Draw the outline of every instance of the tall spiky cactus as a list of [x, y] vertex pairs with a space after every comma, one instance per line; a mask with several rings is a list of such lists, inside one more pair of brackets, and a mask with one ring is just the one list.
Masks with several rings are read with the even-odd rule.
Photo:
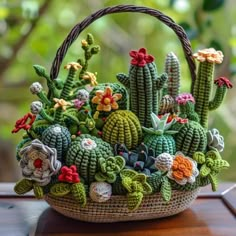
[[220, 81], [216, 80], [215, 84], [218, 85], [214, 98], [210, 101], [212, 92], [214, 72], [215, 63], [220, 64], [223, 60], [223, 55], [221, 51], [217, 51], [211, 47], [210, 49], [200, 50], [196, 54], [192, 55], [200, 62], [198, 69], [198, 72], [196, 80], [193, 85], [193, 95], [196, 102], [195, 106], [195, 110], [198, 114], [200, 119], [200, 124], [206, 129], [208, 125], [208, 114], [209, 110], [213, 110], [219, 107], [223, 100], [225, 96], [226, 92], [226, 88], [231, 88], [232, 86], [228, 79], [225, 78]]
[[131, 111], [135, 113], [139, 119], [141, 125], [147, 127], [151, 127], [151, 114], [153, 113], [157, 114], [158, 110], [158, 90], [162, 89], [167, 79], [167, 75], [163, 74], [158, 78], [156, 65], [155, 65], [153, 56], [146, 54], [146, 49], [142, 48], [138, 51], [131, 51], [130, 54], [132, 58], [129, 72], [129, 76], [122, 73], [118, 74], [117, 78], [123, 85], [127, 87], [130, 94], [130, 107]]

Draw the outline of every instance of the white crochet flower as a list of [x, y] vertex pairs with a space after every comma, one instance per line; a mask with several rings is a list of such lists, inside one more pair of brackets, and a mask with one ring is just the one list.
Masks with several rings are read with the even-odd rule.
[[211, 129], [213, 130], [208, 130], [207, 135], [207, 141], [208, 145], [210, 148], [214, 148], [218, 150], [220, 152], [222, 152], [224, 149], [224, 139], [222, 135], [220, 135], [219, 131], [215, 128]]

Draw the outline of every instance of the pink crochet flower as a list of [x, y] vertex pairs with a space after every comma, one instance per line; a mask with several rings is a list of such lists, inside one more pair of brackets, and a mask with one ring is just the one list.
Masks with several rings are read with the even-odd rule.
[[224, 85], [228, 88], [232, 88], [233, 86], [233, 85], [230, 81], [230, 80], [225, 77], [221, 77], [219, 78], [215, 80], [214, 79], [214, 83], [220, 87], [224, 86]]
[[141, 49], [138, 50], [140, 51], [136, 51], [134, 50], [130, 51], [129, 55], [132, 57], [131, 63], [132, 65], [136, 65], [142, 67], [143, 67], [148, 63], [149, 63], [153, 62], [155, 58], [151, 55], [148, 55], [146, 50], [145, 48], [141, 48]]
[[179, 105], [183, 105], [181, 104], [185, 105], [188, 101], [192, 101], [190, 102], [195, 103], [195, 100], [193, 96], [191, 95], [193, 94], [187, 93], [183, 93], [176, 97], [176, 101]]
[[75, 165], [71, 165], [70, 167], [64, 166], [61, 168], [61, 173], [58, 177], [58, 180], [62, 182], [74, 183], [78, 183], [80, 182], [79, 175], [77, 172], [77, 169]]

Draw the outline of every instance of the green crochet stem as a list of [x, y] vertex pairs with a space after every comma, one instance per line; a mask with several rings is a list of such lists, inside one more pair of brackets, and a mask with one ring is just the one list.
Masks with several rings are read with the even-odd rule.
[[[165, 64], [165, 72], [168, 76], [167, 85], [163, 90], [163, 96], [167, 94], [170, 95], [175, 101], [175, 98], [179, 95], [180, 87], [180, 64], [178, 59], [176, 55], [172, 52], [171, 52], [167, 54]], [[175, 112], [177, 112], [178, 108], [178, 106], [175, 102]]]
[[44, 92], [45, 91], [42, 91], [36, 94], [44, 104], [48, 105], [50, 107], [52, 103], [47, 97]]
[[190, 157], [192, 157], [195, 152], [198, 151], [204, 152], [206, 148], [207, 144], [207, 138], [205, 129], [197, 122], [193, 121], [190, 120], [188, 123], [184, 124], [175, 137], [176, 145], [176, 150], [182, 152], [186, 155]]
[[117, 143], [125, 144], [125, 145], [128, 149], [135, 148], [141, 141], [142, 135], [142, 131], [141, 126], [138, 119], [135, 114], [130, 111], [126, 110], [119, 110], [110, 114], [107, 119], [102, 131], [102, 137], [104, 140], [112, 145], [114, 145]]
[[70, 93], [73, 87], [73, 83], [76, 73], [76, 69], [73, 68], [73, 65], [69, 70], [69, 72], [63, 87], [60, 97], [60, 99], [68, 100]]
[[47, 113], [43, 107], [40, 112], [39, 113], [39, 114], [42, 118], [50, 123], [53, 123], [55, 119], [49, 115]]
[[58, 107], [55, 111], [53, 122], [53, 123], [58, 124], [63, 124], [63, 109], [60, 107]]
[[155, 63], [151, 62], [146, 64], [143, 66], [134, 65], [130, 65], [129, 75], [124, 75], [126, 74], [121, 73], [117, 75], [117, 79], [128, 89], [130, 97], [130, 110], [136, 114], [142, 126], [149, 127], [151, 126], [151, 121], [150, 116], [153, 111], [156, 115], [158, 112], [158, 90], [162, 89], [167, 79], [167, 74], [162, 74], [159, 78], [157, 75], [157, 69]]
[[213, 100], [209, 102], [209, 110], [211, 111], [216, 109], [221, 105], [223, 100], [224, 100], [227, 90], [228, 87], [224, 85], [222, 86], [217, 86], [214, 98]]
[[184, 104], [180, 104], [179, 107], [180, 110], [179, 117], [186, 118], [190, 120], [192, 120], [198, 122], [199, 122], [199, 117], [197, 113], [195, 111], [195, 104], [193, 102], [189, 101], [188, 101]]

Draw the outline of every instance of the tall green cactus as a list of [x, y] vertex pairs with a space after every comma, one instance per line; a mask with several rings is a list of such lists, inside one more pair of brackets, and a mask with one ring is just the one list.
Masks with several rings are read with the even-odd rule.
[[210, 49], [200, 50], [196, 54], [192, 55], [200, 62], [198, 70], [197, 78], [193, 85], [193, 95], [196, 101], [195, 110], [198, 114], [200, 119], [200, 123], [204, 128], [208, 128], [208, 114], [209, 110], [213, 110], [219, 107], [223, 100], [226, 93], [226, 88], [231, 88], [232, 84], [225, 78], [220, 81], [222, 82], [215, 82], [218, 86], [214, 98], [210, 101], [212, 92], [214, 72], [215, 63], [220, 64], [223, 60], [223, 55], [221, 51], [217, 51], [211, 47]]
[[146, 49], [142, 48], [138, 51], [131, 51], [130, 55], [132, 58], [129, 72], [129, 76], [122, 73], [118, 74], [117, 78], [123, 85], [127, 87], [130, 95], [130, 110], [136, 114], [141, 124], [146, 127], [151, 127], [151, 114], [153, 111], [156, 115], [158, 112], [158, 90], [162, 89], [167, 79], [167, 75], [163, 74], [158, 78], [156, 65], [155, 65], [153, 56], [146, 54]]
[[[169, 94], [175, 101], [175, 98], [179, 95], [180, 87], [180, 64], [178, 59], [176, 55], [172, 52], [171, 52], [167, 54], [165, 64], [165, 72], [168, 76], [167, 85], [165, 89], [163, 89], [163, 95]], [[175, 110], [177, 113], [177, 104], [175, 104]]]
[[135, 114], [130, 111], [124, 110], [119, 110], [110, 114], [107, 119], [102, 131], [102, 137], [104, 140], [112, 145], [114, 145], [117, 143], [125, 144], [126, 145], [128, 149], [135, 148], [141, 141], [142, 135], [142, 131], [140, 123], [138, 119]]

